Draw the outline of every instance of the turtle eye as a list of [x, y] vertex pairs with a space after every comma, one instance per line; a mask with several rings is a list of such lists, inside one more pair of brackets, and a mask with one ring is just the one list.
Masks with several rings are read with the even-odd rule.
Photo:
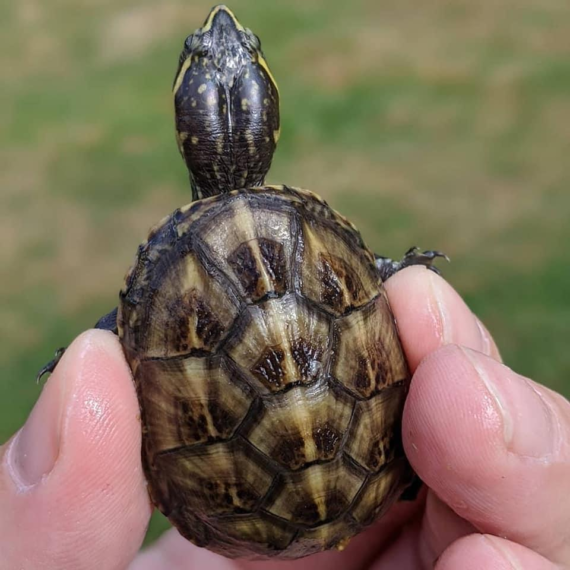
[[190, 34], [186, 39], [184, 43], [184, 49], [188, 51], [190, 51], [194, 35], [192, 34]]
[[259, 51], [261, 47], [261, 43], [259, 37], [250, 30], [246, 28], [242, 33], [242, 36], [247, 46], [251, 49], [255, 51]]

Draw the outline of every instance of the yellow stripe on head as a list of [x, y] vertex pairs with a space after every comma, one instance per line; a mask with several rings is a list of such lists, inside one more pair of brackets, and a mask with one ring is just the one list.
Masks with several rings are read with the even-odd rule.
[[213, 8], [208, 16], [204, 25], [201, 29], [203, 33], [210, 30], [214, 19], [217, 14], [221, 11], [225, 11], [231, 18], [234, 22], [235, 25], [238, 30], [244, 31], [244, 27], [240, 24], [236, 17], [231, 10], [224, 5], [218, 5]]
[[279, 93], [279, 88], [275, 79], [273, 76], [267, 63], [260, 51], [258, 51], [258, 62], [265, 71], [278, 93]]
[[176, 78], [173, 88], [173, 94], [175, 95], [180, 87], [186, 72], [190, 66], [192, 62], [192, 55], [190, 54], [183, 64]]

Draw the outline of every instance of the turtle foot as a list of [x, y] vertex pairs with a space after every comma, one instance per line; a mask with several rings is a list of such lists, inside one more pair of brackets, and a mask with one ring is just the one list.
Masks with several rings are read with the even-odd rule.
[[376, 255], [376, 265], [380, 273], [382, 281], [385, 281], [394, 274], [404, 268], [415, 265], [422, 265], [440, 275], [441, 273], [440, 269], [433, 264], [437, 258], [442, 258], [449, 262], [449, 257], [440, 251], [432, 250], [422, 251], [417, 247], [411, 247], [400, 261], [395, 261], [386, 257]]
[[[93, 328], [98, 329], [107, 330], [113, 332], [114, 334], [118, 334], [117, 325], [117, 313], [118, 309], [114, 308], [113, 310], [99, 319]], [[39, 383], [45, 374], [52, 374], [64, 353], [67, 348], [59, 348], [55, 354], [54, 359], [41, 368], [36, 377], [36, 382]]]
[[39, 384], [43, 376], [49, 373], [50, 375], [54, 371], [57, 365], [61, 359], [66, 349], [62, 347], [57, 350], [54, 357], [51, 361], [41, 368], [36, 377], [36, 383]]

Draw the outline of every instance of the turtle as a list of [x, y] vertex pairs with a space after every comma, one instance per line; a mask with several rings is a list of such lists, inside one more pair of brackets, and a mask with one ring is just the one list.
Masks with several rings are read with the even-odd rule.
[[[411, 375], [383, 283], [403, 267], [417, 264], [438, 272], [432, 262], [443, 253], [411, 248], [400, 262], [372, 253], [353, 224], [313, 192], [293, 186], [264, 184], [280, 134], [279, 92], [256, 35], [241, 25], [230, 9], [220, 4], [211, 10], [202, 27], [185, 39], [173, 85], [177, 145], [189, 171], [193, 201], [160, 220], [141, 244], [120, 292], [118, 306], [94, 326], [117, 333], [136, 385], [142, 429], [142, 462], [152, 503], [193, 543], [232, 558], [298, 558], [332, 548], [343, 549], [351, 538], [380, 517], [418, 481], [404, 453], [401, 436], [401, 419]], [[52, 372], [64, 351], [38, 373]]]

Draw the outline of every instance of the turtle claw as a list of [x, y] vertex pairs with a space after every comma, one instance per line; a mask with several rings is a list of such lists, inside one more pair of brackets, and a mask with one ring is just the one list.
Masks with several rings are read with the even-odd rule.
[[[95, 329], [108, 330], [118, 335], [117, 324], [117, 316], [118, 308], [114, 308], [113, 310], [99, 319], [94, 327]], [[45, 365], [38, 373], [36, 377], [36, 383], [39, 384], [43, 376], [47, 374], [51, 374], [55, 369], [66, 349], [64, 348], [59, 348], [55, 353], [54, 359]]]
[[423, 266], [441, 276], [441, 270], [433, 264], [438, 258], [442, 258], [449, 262], [450, 260], [448, 256], [440, 251], [434, 250], [421, 251], [416, 245], [406, 252], [402, 260], [398, 261], [394, 261], [389, 258], [376, 255], [376, 265], [380, 273], [382, 281], [385, 281], [394, 274], [404, 268], [415, 265], [423, 265]]
[[36, 377], [36, 383], [39, 384], [42, 379], [44, 375], [52, 373], [61, 359], [66, 349], [64, 348], [59, 348], [55, 353], [54, 359], [41, 368]]
[[450, 262], [449, 256], [437, 250], [428, 250], [423, 252], [417, 247], [411, 247], [406, 253], [402, 261], [399, 262], [400, 266], [399, 269], [413, 265], [422, 265], [440, 275], [441, 275], [441, 271], [437, 266], [433, 265], [434, 261], [438, 258], [444, 259], [448, 262]]

